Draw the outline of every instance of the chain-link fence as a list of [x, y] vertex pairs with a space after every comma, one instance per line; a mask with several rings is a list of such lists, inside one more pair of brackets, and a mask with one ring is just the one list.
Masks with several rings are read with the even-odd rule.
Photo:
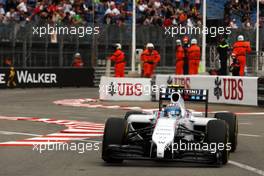
[[[99, 31], [99, 34], [87, 35], [81, 37], [77, 34], [60, 34], [56, 35], [54, 40], [54, 35], [44, 34], [41, 36], [34, 34], [34, 28], [39, 27], [33, 24], [28, 24], [24, 25], [18, 24], [0, 24], [0, 66], [3, 66], [3, 58], [11, 58], [16, 67], [66, 67], [71, 66], [73, 56], [76, 52], [80, 52], [85, 62], [86, 66], [96, 66], [99, 60], [103, 60], [113, 52], [113, 43], [121, 43], [126, 56], [127, 66], [130, 66], [132, 33], [131, 26], [127, 26], [105, 25], [97, 26], [89, 25], [85, 27], [93, 28], [98, 27]], [[145, 44], [150, 42], [154, 44], [161, 56], [161, 61], [158, 66], [175, 66], [175, 55], [176, 39], [184, 37], [180, 35], [168, 35], [163, 27], [155, 26], [146, 26], [138, 25], [136, 33], [136, 48], [144, 48]], [[232, 45], [239, 34], [243, 34], [246, 40], [250, 40], [252, 49], [255, 50], [255, 30], [251, 29], [247, 30], [243, 29], [235, 29], [228, 37], [228, 42]], [[214, 45], [206, 46], [206, 62], [207, 69], [214, 68], [217, 63], [218, 54], [216, 50], [217, 40], [216, 40]], [[252, 73], [255, 69], [256, 54], [252, 53], [249, 57], [248, 62], [248, 68], [252, 67]], [[193, 35], [188, 38], [196, 38], [201, 47], [202, 39], [202, 35]], [[262, 42], [263, 38], [263, 28], [260, 34], [260, 49], [263, 48]], [[259, 56], [259, 68], [262, 69], [263, 60], [261, 56]], [[63, 26], [69, 28], [72, 26]]]

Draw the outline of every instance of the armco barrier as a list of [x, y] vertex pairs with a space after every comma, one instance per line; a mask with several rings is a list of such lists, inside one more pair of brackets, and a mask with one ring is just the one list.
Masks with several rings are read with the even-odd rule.
[[260, 77], [258, 80], [258, 105], [260, 106], [264, 106], [264, 77]]
[[9, 68], [0, 69], [0, 88], [17, 88], [15, 87], [21, 88], [44, 87], [58, 87], [75, 86], [79, 87], [83, 86], [90, 87], [94, 86], [93, 79], [94, 81], [94, 69], [90, 68], [20, 68], [12, 70]]

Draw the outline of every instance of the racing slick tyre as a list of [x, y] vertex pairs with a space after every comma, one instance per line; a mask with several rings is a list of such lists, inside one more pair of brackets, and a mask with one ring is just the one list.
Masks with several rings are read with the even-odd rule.
[[125, 143], [125, 141], [127, 130], [127, 122], [125, 119], [117, 118], [109, 118], [106, 122], [105, 126], [104, 131], [102, 146], [102, 158], [105, 162], [110, 163], [121, 163], [124, 161], [121, 159], [115, 159], [111, 157], [111, 155], [107, 149], [109, 145], [115, 144], [117, 145], [121, 145]]
[[[210, 120], [207, 125], [207, 131], [206, 138], [209, 145], [213, 143], [216, 145], [217, 149], [216, 151], [221, 154], [221, 158], [220, 162], [216, 161], [217, 164], [222, 165], [222, 164], [225, 165], [228, 161], [229, 155], [229, 151], [227, 150], [228, 136], [228, 128], [226, 124], [223, 120]], [[222, 147], [224, 145], [223, 149], [221, 150], [217, 147], [221, 145]]]
[[143, 112], [139, 111], [129, 111], [127, 112], [126, 113], [124, 119], [127, 120], [130, 115], [135, 114], [145, 114]]
[[237, 118], [235, 114], [228, 112], [224, 112], [220, 113], [216, 113], [215, 115], [215, 118], [222, 120], [223, 120], [228, 124], [229, 128], [229, 141], [231, 144], [231, 150], [229, 151], [234, 152], [235, 152], [235, 151], [237, 147], [238, 125]]

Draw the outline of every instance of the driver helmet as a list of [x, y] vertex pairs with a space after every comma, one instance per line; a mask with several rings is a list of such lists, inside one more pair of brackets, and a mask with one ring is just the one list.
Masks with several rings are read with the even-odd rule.
[[176, 104], [171, 104], [167, 106], [164, 110], [165, 115], [171, 118], [177, 118], [181, 117], [181, 108]]

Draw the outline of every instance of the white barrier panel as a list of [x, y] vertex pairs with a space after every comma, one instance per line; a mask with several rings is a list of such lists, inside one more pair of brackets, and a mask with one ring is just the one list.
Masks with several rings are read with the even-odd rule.
[[[156, 85], [160, 87], [161, 86], [167, 86], [168, 84], [172, 84], [183, 85], [187, 88], [196, 89], [209, 89], [209, 102], [216, 103], [234, 104], [245, 105], [257, 105], [257, 101], [258, 97], [257, 93], [258, 77], [242, 77], [220, 76], [196, 75], [156, 75]], [[160, 96], [158, 91], [156, 94], [156, 100]]]
[[102, 100], [123, 101], [150, 101], [151, 99], [151, 79], [145, 78], [125, 78], [105, 77], [101, 77], [99, 88], [100, 96], [101, 101]]

